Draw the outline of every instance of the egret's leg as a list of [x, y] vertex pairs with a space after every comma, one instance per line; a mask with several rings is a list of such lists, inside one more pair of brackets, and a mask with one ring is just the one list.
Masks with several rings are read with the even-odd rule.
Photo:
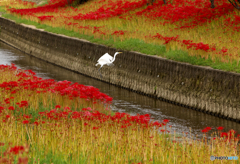
[[102, 68], [101, 66], [98, 70], [99, 74], [100, 72], [100, 76], [102, 79], [102, 73], [101, 75], [100, 69]]

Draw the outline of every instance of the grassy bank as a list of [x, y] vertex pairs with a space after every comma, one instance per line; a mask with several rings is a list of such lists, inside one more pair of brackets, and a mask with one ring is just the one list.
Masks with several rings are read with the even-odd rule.
[[162, 57], [176, 61], [184, 62], [189, 63], [195, 65], [205, 66], [209, 66], [212, 68], [227, 71], [240, 73], [240, 68], [239, 68], [237, 60], [233, 60], [232, 63], [228, 62], [229, 63], [224, 63], [217, 59], [214, 62], [209, 56], [207, 59], [199, 57], [189, 55], [188, 52], [181, 50], [174, 50], [170, 49], [166, 52], [166, 46], [164, 45], [161, 46], [153, 44], [148, 44], [143, 41], [136, 39], [127, 39], [122, 41], [118, 39], [115, 39], [111, 38], [107, 40], [103, 40], [98, 38], [94, 38], [94, 36], [85, 35], [63, 28], [56, 27], [54, 28], [50, 26], [44, 24], [40, 24], [26, 19], [22, 19], [14, 16], [10, 14], [5, 14], [1, 16], [3, 17], [12, 20], [13, 20], [17, 23], [21, 24], [22, 23], [29, 25], [33, 25], [40, 29], [44, 29], [46, 31], [58, 34], [62, 34], [67, 36], [74, 37], [81, 39], [85, 39], [91, 42], [101, 44], [123, 50], [134, 51], [140, 52], [145, 54], [152, 55], [161, 54], [161, 58]]
[[[192, 140], [193, 136], [183, 137], [181, 141], [176, 140], [179, 136], [175, 134], [169, 135], [170, 130], [167, 124], [169, 120], [163, 120], [162, 122], [150, 121], [150, 114], [131, 116], [126, 113], [118, 113], [111, 114], [110, 106], [112, 98], [98, 91], [98, 89], [91, 86], [86, 86], [76, 83], [72, 83], [68, 81], [56, 81], [49, 79], [42, 79], [35, 76], [35, 73], [30, 70], [19, 70], [13, 64], [10, 66], [4, 65], [0, 65], [0, 134], [0, 163], [54, 163], [58, 164], [73, 163], [150, 163], [215, 163], [209, 160], [211, 155], [220, 156], [240, 156], [239, 151], [238, 138], [234, 136], [234, 131], [224, 133], [220, 127], [217, 134], [213, 134], [210, 140], [203, 139], [198, 141]], [[208, 127], [202, 131], [206, 134], [211, 128]], [[230, 161], [237, 164], [240, 161]], [[222, 161], [223, 164], [229, 161]]]

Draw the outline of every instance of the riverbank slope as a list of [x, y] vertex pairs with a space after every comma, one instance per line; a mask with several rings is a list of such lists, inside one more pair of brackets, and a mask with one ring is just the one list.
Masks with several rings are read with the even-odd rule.
[[190, 64], [177, 62], [155, 56], [148, 56], [142, 53], [127, 51], [122, 51], [122, 54], [118, 55], [114, 63], [115, 67], [103, 67], [101, 71], [103, 77], [101, 80], [95, 64], [100, 57], [107, 52], [112, 55], [117, 51], [121, 51], [116, 49], [96, 44], [80, 39], [52, 33], [26, 25], [16, 23], [10, 20], [0, 17], [1, 32], [0, 33], [0, 40], [26, 53], [51, 63], [109, 83], [143, 94], [176, 104], [191, 108], [220, 117], [240, 122], [240, 108], [239, 87], [240, 75], [236, 73], [232, 73], [199, 66], [194, 66]]

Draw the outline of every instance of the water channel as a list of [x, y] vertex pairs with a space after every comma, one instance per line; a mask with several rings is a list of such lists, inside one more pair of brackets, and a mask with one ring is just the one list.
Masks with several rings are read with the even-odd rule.
[[22, 52], [11, 47], [0, 41], [0, 64], [9, 64], [14, 63], [18, 68], [26, 70], [30, 69], [35, 72], [37, 76], [46, 79], [54, 79], [58, 81], [69, 80], [67, 81], [77, 82], [81, 84], [92, 86], [99, 88], [100, 91], [114, 98], [113, 99], [112, 110], [116, 112], [124, 112], [128, 113], [132, 115], [139, 114], [150, 114], [152, 119], [157, 120], [161, 122], [164, 119], [168, 119], [171, 121], [167, 124], [172, 126], [171, 133], [175, 130], [177, 134], [182, 134], [182, 132], [189, 133], [191, 127], [191, 134], [201, 136], [203, 135], [201, 130], [206, 127], [212, 127], [214, 130], [209, 131], [209, 133], [216, 131], [216, 127], [223, 126], [225, 131], [229, 131], [231, 129], [235, 129], [239, 134], [240, 130], [240, 124], [238, 123], [216, 117], [206, 114], [190, 109], [181, 107], [171, 104], [152, 98], [135, 93], [97, 80], [68, 70], [51, 64], [28, 55], [23, 53]]

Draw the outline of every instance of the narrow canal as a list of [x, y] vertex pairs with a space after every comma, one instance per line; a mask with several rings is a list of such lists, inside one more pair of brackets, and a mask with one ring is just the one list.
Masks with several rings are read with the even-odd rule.
[[[100, 91], [107, 94], [113, 98], [113, 102], [112, 107], [113, 111], [118, 112], [124, 112], [128, 113], [132, 115], [139, 114], [150, 114], [153, 119], [161, 122], [164, 119], [168, 119], [171, 121], [167, 124], [172, 126], [171, 133], [175, 130], [177, 134], [182, 134], [182, 132], [189, 133], [191, 127], [191, 133], [194, 135], [202, 136], [201, 130], [206, 127], [213, 127], [216, 131], [216, 127], [223, 126], [225, 131], [229, 131], [231, 129], [235, 129], [239, 134], [240, 130], [240, 124], [230, 121], [219, 118], [206, 114], [186, 108], [181, 107], [164, 102], [123, 89], [117, 87], [77, 73], [72, 72], [66, 69], [59, 67], [25, 54], [9, 46], [2, 42], [0, 42], [0, 64], [9, 64], [13, 63], [19, 68], [26, 70], [30, 69], [36, 73], [40, 77], [47, 79], [54, 79], [58, 81], [66, 80], [86, 85], [93, 86], [100, 89]], [[215, 130], [211, 130], [209, 133], [213, 132]], [[96, 69], [97, 72], [97, 66]]]

